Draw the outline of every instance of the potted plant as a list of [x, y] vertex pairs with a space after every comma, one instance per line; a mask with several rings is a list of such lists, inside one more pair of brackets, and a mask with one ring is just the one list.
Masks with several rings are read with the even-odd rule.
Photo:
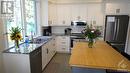
[[101, 35], [101, 31], [100, 33], [99, 29], [94, 29], [91, 24], [90, 27], [88, 24], [87, 26], [82, 32], [84, 36], [88, 39], [88, 47], [91, 48], [93, 47], [93, 42], [94, 44], [95, 39]]
[[21, 32], [22, 29], [18, 27], [12, 27], [10, 31], [11, 31], [10, 36], [11, 40], [14, 40], [15, 44], [15, 47], [18, 48], [19, 48], [19, 41], [23, 40], [22, 39]]

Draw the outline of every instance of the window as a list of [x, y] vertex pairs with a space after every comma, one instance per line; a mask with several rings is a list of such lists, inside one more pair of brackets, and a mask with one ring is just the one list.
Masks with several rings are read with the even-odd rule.
[[[12, 17], [8, 18], [6, 22], [7, 33], [11, 33], [10, 32], [10, 30], [13, 26], [14, 27], [18, 26], [23, 29], [21, 33], [23, 37], [23, 40], [25, 35], [30, 36], [31, 32], [36, 33], [37, 32], [36, 28], [37, 30], [36, 19], [36, 11], [35, 13], [36, 10], [35, 5], [36, 7], [35, 2], [36, 1], [30, 0], [15, 0], [14, 4], [14, 8], [12, 9], [14, 9], [14, 13]], [[8, 37], [8, 47], [10, 47], [14, 46], [14, 41], [13, 43], [11, 39], [10, 41], [10, 37], [9, 34], [7, 35]], [[26, 3], [20, 3], [24, 1]], [[23, 42], [22, 40], [21, 42]], [[23, 4], [25, 5], [22, 5]]]
[[36, 27], [35, 29], [36, 25], [36, 21], [35, 20], [36, 16], [35, 15], [36, 13], [35, 8], [36, 10], [35, 5], [35, 1], [31, 0], [25, 0], [25, 23], [27, 24], [26, 27], [27, 25], [26, 29], [27, 33], [26, 31], [26, 35], [30, 35], [31, 32], [36, 33]]
[[[22, 18], [21, 7], [20, 0], [16, 0], [14, 6], [15, 4], [14, 8], [14, 12], [13, 16], [7, 19], [6, 24], [7, 28], [7, 32], [10, 33], [10, 29], [13, 27], [20, 26], [18, 27], [22, 27]], [[10, 41], [10, 35], [8, 33], [8, 46], [11, 47], [14, 45], [14, 41], [13, 43], [11, 39]], [[22, 34], [23, 36], [23, 31]]]

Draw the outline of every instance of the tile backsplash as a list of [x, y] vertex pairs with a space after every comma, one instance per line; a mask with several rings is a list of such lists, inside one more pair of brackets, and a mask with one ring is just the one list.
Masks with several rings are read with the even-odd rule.
[[[82, 30], [85, 29], [85, 26], [52, 26], [52, 33], [55, 34], [65, 34], [65, 31], [63, 31], [67, 28], [71, 28], [72, 29], [71, 33], [81, 33]], [[94, 26], [94, 27], [99, 29], [101, 32], [101, 36], [105, 35], [104, 34], [104, 27], [102, 26]]]
[[58, 27], [55, 26], [53, 27], [52, 28], [52, 33], [59, 33], [64, 34], [66, 32], [64, 30], [67, 28], [71, 28], [73, 30], [70, 32], [75, 33], [81, 33], [81, 31], [86, 27], [81, 26], [83, 27], [79, 26], [69, 26], [71, 27], [67, 26], [69, 27], [65, 26], [67, 27], [57, 26]]

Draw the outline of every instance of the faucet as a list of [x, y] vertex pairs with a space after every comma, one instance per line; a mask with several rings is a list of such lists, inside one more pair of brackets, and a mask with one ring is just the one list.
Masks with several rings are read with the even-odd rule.
[[31, 30], [31, 42], [33, 43], [34, 42], [33, 33]]

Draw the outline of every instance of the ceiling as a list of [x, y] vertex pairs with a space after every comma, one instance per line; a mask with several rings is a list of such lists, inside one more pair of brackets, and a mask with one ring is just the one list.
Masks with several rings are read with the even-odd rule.
[[89, 3], [98, 2], [102, 2], [102, 0], [49, 0], [49, 2], [56, 3]]

